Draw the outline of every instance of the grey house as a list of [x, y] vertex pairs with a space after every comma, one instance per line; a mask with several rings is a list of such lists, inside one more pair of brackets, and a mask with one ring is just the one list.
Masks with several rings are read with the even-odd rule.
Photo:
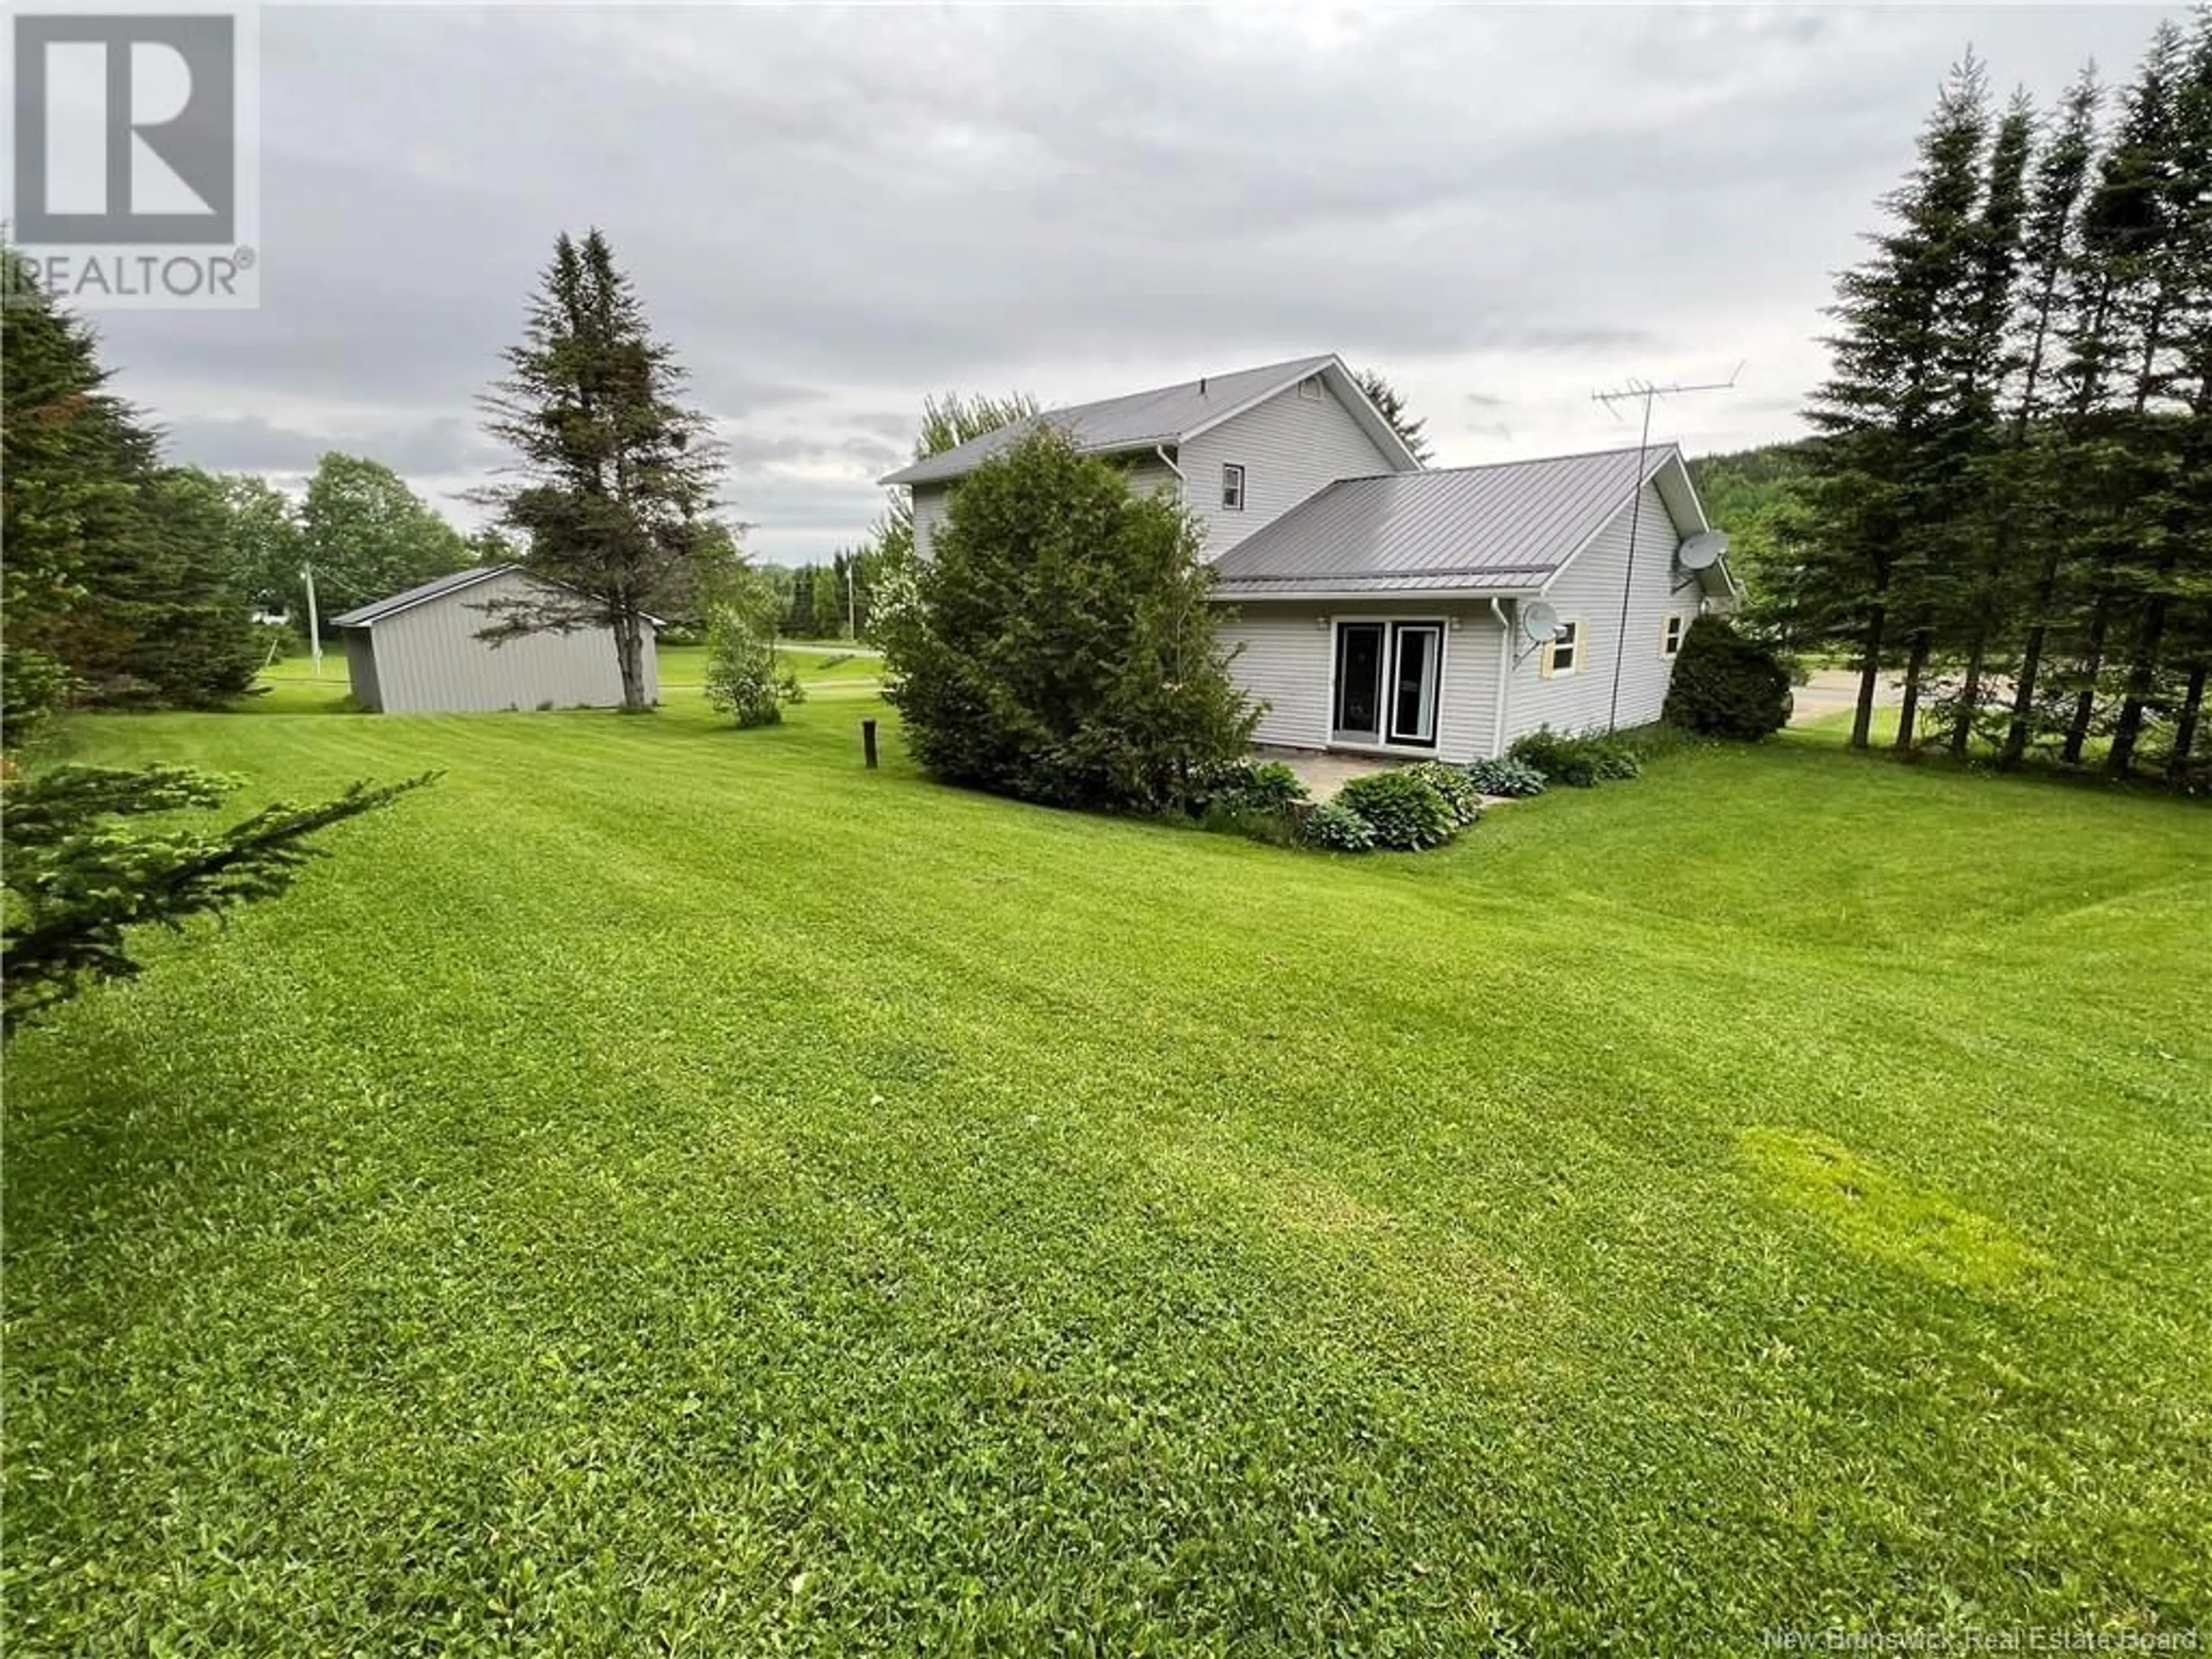
[[1739, 597], [1678, 450], [1672, 444], [1455, 469], [1423, 469], [1334, 356], [1269, 366], [1046, 413], [918, 463], [882, 481], [911, 489], [918, 548], [924, 555], [961, 476], [1042, 421], [1067, 431], [1082, 450], [1117, 459], [1139, 484], [1173, 494], [1200, 521], [1219, 602], [1234, 609], [1222, 632], [1238, 650], [1232, 672], [1265, 707], [1258, 739], [1275, 746], [1468, 761], [1499, 753], [1518, 735], [1544, 725], [1566, 732], [1644, 724], [1659, 717], [1682, 635], [1694, 616]]
[[[485, 603], [493, 599], [522, 597], [544, 585], [511, 564], [457, 572], [347, 612], [333, 619], [343, 639], [353, 698], [364, 709], [396, 714], [563, 707], [614, 707], [623, 702], [620, 672], [612, 631], [605, 626], [526, 635], [495, 646], [477, 635], [493, 621]], [[657, 671], [649, 633], [645, 656], [647, 698], [657, 700]]]

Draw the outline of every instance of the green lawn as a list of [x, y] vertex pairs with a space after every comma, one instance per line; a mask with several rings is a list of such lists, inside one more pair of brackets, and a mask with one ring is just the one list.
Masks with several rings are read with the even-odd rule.
[[[326, 650], [319, 673], [312, 659], [302, 654], [270, 665], [253, 700], [257, 709], [275, 712], [346, 712], [350, 684], [343, 651]], [[836, 699], [872, 698], [878, 690], [881, 668], [880, 657], [871, 649], [827, 642], [787, 642], [779, 647], [810, 696]], [[657, 655], [661, 687], [672, 699], [700, 690], [708, 662], [705, 647], [661, 645]]]
[[442, 766], [439, 787], [337, 832], [293, 897], [155, 949], [143, 981], [88, 997], [7, 1057], [7, 1559], [9, 1653], [1754, 1653], [1764, 1627], [2033, 1626], [2169, 1631], [2212, 1620], [2212, 1036], [2203, 965], [2212, 917], [2212, 819], [2186, 804], [1865, 762], [1814, 738], [1667, 757], [1640, 782], [1504, 808], [1447, 853], [1347, 860], [994, 802], [859, 765], [865, 692], [817, 697], [779, 730], [724, 730], [683, 693], [659, 716], [148, 716], [78, 724], [80, 756], [194, 761], [295, 794]]

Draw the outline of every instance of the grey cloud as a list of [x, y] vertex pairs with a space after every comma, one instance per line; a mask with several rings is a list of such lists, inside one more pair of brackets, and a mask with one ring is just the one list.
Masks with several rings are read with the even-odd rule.
[[437, 416], [402, 422], [388, 427], [373, 425], [305, 430], [287, 428], [258, 416], [227, 417], [188, 414], [163, 422], [170, 453], [176, 459], [217, 471], [295, 474], [313, 472], [322, 454], [333, 451], [376, 459], [404, 475], [437, 476], [459, 474], [496, 465], [501, 452], [471, 425], [458, 416]]
[[[1752, 357], [1743, 396], [1684, 418], [1731, 445], [1793, 432], [1832, 270], [1856, 258], [1874, 198], [1899, 175], [1936, 82], [1971, 33], [1999, 82], [2055, 92], [2084, 55], [2132, 62], [2155, 14], [2120, 10], [1440, 9], [1366, 13], [949, 9], [923, 10], [270, 8], [263, 16], [263, 307], [255, 313], [118, 314], [100, 319], [125, 392], [154, 409], [186, 444], [272, 470], [327, 438], [460, 486], [488, 463], [469, 434], [557, 230], [605, 227], [703, 406], [732, 439], [731, 498], [809, 557], [860, 534], [882, 502], [866, 480], [904, 456], [925, 391], [1024, 386], [1060, 402], [1315, 349], [1383, 369], [1437, 430], [1445, 461], [1486, 459], [1504, 443], [1577, 448], [1613, 435], [1589, 390], [1631, 373], [1704, 376]], [[1514, 420], [1445, 431], [1455, 411], [1510, 408]]]

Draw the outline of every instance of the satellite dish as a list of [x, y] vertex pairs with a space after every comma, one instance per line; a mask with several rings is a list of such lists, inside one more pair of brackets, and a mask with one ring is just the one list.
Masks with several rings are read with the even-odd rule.
[[1686, 570], [1700, 571], [1714, 566], [1726, 552], [1729, 544], [1729, 537], [1722, 532], [1707, 532], [1694, 536], [1683, 542], [1676, 554], [1677, 562]]
[[1520, 626], [1524, 635], [1533, 642], [1547, 642], [1557, 637], [1561, 629], [1561, 620], [1556, 609], [1547, 601], [1534, 600], [1522, 605], [1518, 611]]

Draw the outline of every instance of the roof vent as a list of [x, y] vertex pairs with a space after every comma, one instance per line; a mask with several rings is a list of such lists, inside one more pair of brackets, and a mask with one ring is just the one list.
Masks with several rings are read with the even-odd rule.
[[1207, 378], [1201, 375], [1198, 384], [1198, 391], [1202, 397], [1206, 394], [1207, 386]]

